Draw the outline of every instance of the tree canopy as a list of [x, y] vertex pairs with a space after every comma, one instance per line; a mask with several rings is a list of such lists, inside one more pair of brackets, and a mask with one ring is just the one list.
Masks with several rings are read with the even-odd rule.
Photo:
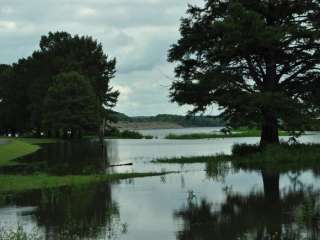
[[186, 104], [194, 106], [193, 112], [200, 112], [204, 111], [213, 104], [218, 104], [223, 112], [224, 117], [233, 125], [255, 123], [262, 129], [261, 143], [275, 143], [279, 141], [278, 128], [297, 131], [304, 130], [309, 120], [316, 117], [319, 112], [319, 102], [315, 101], [318, 90], [314, 86], [319, 86], [320, 40], [320, 2], [312, 0], [282, 0], [278, 1], [254, 0], [205, 0], [204, 7], [189, 6], [186, 17], [181, 20], [181, 38], [171, 47], [168, 58], [170, 62], [177, 62], [175, 72], [178, 79], [171, 84], [171, 100], [177, 102], [182, 105]]
[[[103, 51], [102, 45], [95, 40], [88, 36], [73, 36], [66, 32], [50, 32], [47, 36], [42, 36], [39, 44], [40, 49], [35, 51], [30, 57], [21, 59], [16, 63], [8, 67], [11, 71], [11, 77], [3, 77], [6, 71], [0, 68], [0, 88], [6, 88], [1, 92], [5, 92], [4, 100], [1, 104], [3, 109], [11, 109], [9, 115], [3, 113], [1, 117], [7, 117], [6, 125], [1, 127], [7, 131], [18, 131], [23, 132], [33, 130], [37, 132], [48, 130], [44, 124], [44, 113], [46, 113], [46, 119], [49, 115], [44, 104], [49, 90], [52, 85], [57, 88], [57, 75], [68, 82], [69, 77], [60, 74], [75, 72], [81, 75], [81, 82], [87, 81], [89, 85], [88, 98], [92, 99], [91, 91], [92, 90], [96, 108], [94, 125], [97, 125], [96, 129], [98, 132], [100, 126], [108, 117], [108, 111], [115, 106], [119, 93], [111, 88], [110, 81], [115, 75], [116, 60], [108, 57]], [[22, 123], [15, 123], [15, 119], [21, 119]], [[68, 83], [71, 88], [77, 85]], [[77, 80], [79, 77], [71, 77]], [[12, 117], [10, 114], [16, 114]], [[1, 83], [6, 82], [6, 84]]]
[[48, 129], [55, 130], [57, 135], [60, 136], [59, 131], [63, 131], [64, 134], [68, 133], [74, 136], [80, 136], [85, 129], [97, 129], [97, 107], [93, 89], [88, 80], [83, 76], [76, 72], [70, 72], [68, 73], [63, 73], [56, 76], [53, 83], [49, 88], [44, 101], [44, 115], [43, 120], [45, 128]]

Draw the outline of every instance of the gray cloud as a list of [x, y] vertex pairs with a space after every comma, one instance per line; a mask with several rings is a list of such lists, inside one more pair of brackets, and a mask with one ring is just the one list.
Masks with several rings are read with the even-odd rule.
[[32, 0], [1, 0], [0, 11], [0, 44], [1, 48], [0, 63], [11, 63], [29, 55], [37, 48], [40, 36], [52, 31], [67, 31], [73, 34], [91, 35], [103, 44], [105, 52], [112, 57], [116, 57], [118, 61], [117, 75], [112, 84], [120, 90], [122, 94], [116, 110], [132, 115], [153, 115], [159, 113], [185, 113], [187, 108], [182, 108], [169, 102], [168, 94], [168, 88], [170, 81], [167, 76], [173, 77], [173, 66], [166, 62], [167, 51], [170, 45], [176, 41], [179, 35], [179, 19], [184, 15], [188, 3], [195, 4], [201, 4], [203, 0], [64, 0], [48, 0], [44, 1]]

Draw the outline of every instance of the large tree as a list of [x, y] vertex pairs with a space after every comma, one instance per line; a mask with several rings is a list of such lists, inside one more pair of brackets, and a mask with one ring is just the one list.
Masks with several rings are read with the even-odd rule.
[[4, 133], [6, 134], [10, 133], [14, 133], [19, 130], [22, 131], [28, 128], [28, 124], [29, 114], [27, 108], [27, 97], [26, 90], [27, 82], [23, 81], [17, 77], [14, 67], [7, 65], [0, 65], [0, 133]]
[[62, 132], [64, 136], [68, 136], [68, 131], [72, 137], [80, 137], [85, 130], [92, 129], [96, 129], [97, 121], [97, 107], [93, 89], [88, 80], [83, 76], [76, 72], [71, 72], [67, 73], [63, 73], [56, 76], [53, 83], [49, 88], [44, 103], [44, 107], [43, 120], [45, 128], [49, 131], [55, 133], [60, 137], [60, 132]]
[[302, 131], [310, 119], [314, 118], [319, 110], [319, 102], [314, 101], [317, 90], [314, 86], [319, 86], [320, 58], [320, 2], [313, 0], [205, 0], [204, 6], [189, 6], [187, 17], [182, 19], [180, 28], [181, 36], [177, 43], [172, 46], [169, 52], [169, 61], [178, 63], [175, 69], [177, 80], [173, 82], [171, 89], [171, 99], [181, 104], [186, 104], [194, 106], [193, 113], [204, 111], [213, 104], [218, 104], [221, 108], [226, 119], [232, 124], [243, 124], [254, 123], [261, 127], [261, 144], [279, 143], [278, 128], [287, 130]]
[[[96, 115], [96, 120], [99, 123], [96, 130], [104, 129], [104, 123], [110, 118], [109, 110], [116, 105], [119, 92], [112, 89], [110, 81], [115, 75], [116, 60], [107, 56], [104, 52], [102, 45], [92, 38], [88, 36], [84, 36], [72, 35], [66, 32], [59, 32], [51, 33], [41, 37], [40, 44], [40, 49], [34, 52], [30, 57], [21, 59], [12, 65], [13, 75], [9, 80], [11, 88], [9, 90], [11, 98], [6, 103], [7, 109], [12, 105], [17, 103], [17, 107], [21, 106], [27, 114], [20, 118], [26, 125], [24, 128], [18, 126], [17, 130], [36, 130], [39, 134], [44, 128], [44, 114], [46, 110], [44, 104], [44, 100], [50, 87], [55, 81], [56, 76], [63, 73], [74, 71], [82, 75], [92, 87], [97, 108]], [[12, 117], [10, 123], [16, 118]]]

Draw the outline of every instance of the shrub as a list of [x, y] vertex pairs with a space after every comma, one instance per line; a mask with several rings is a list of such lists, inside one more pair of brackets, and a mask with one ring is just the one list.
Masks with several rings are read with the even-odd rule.
[[242, 144], [234, 144], [232, 148], [232, 155], [235, 156], [244, 156], [256, 153], [261, 151], [261, 147], [257, 144], [256, 145]]

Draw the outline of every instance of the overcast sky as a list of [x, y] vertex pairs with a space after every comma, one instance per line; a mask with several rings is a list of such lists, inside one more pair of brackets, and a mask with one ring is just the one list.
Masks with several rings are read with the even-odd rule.
[[160, 113], [185, 114], [187, 107], [179, 107], [175, 104], [170, 103], [168, 97], [168, 88], [174, 76], [173, 71], [174, 66], [166, 62], [167, 52], [171, 44], [175, 43], [179, 36], [180, 18], [185, 15], [188, 3], [193, 4], [202, 4], [203, 0], [0, 0], [0, 44], [1, 48], [0, 63], [11, 63], [22, 57], [30, 55], [38, 46], [40, 36], [52, 31], [67, 31], [73, 34], [91, 35], [103, 44], [105, 52], [112, 57], [116, 57], [118, 61], [116, 78], [112, 80], [112, 85], [121, 91], [121, 95], [116, 110], [129, 115], [154, 115]]

